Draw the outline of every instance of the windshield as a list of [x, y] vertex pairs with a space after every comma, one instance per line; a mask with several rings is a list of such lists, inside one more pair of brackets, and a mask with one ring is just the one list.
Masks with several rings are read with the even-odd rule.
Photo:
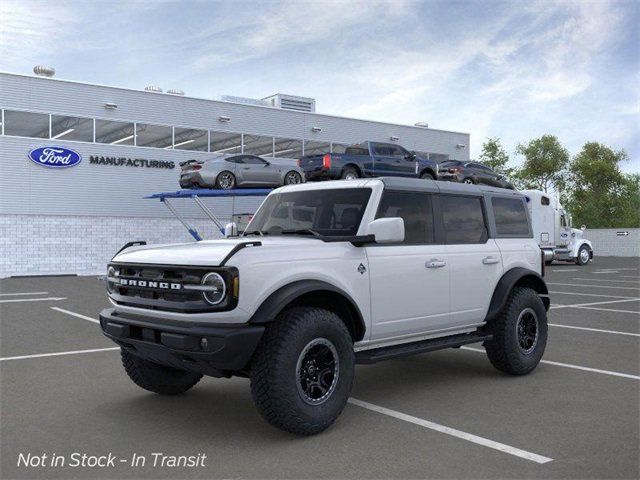
[[270, 195], [256, 213], [243, 235], [284, 235], [293, 234], [323, 236], [355, 236], [359, 227], [364, 212], [371, 194], [371, 188], [347, 188], [343, 189], [326, 189], [279, 193]]

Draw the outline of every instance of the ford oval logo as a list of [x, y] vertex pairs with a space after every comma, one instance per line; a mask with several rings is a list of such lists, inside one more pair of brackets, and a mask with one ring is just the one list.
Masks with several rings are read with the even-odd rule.
[[29, 158], [35, 163], [44, 167], [57, 168], [65, 168], [72, 167], [80, 163], [82, 159], [81, 155], [73, 150], [62, 147], [54, 146], [47, 146], [34, 149], [29, 152]]

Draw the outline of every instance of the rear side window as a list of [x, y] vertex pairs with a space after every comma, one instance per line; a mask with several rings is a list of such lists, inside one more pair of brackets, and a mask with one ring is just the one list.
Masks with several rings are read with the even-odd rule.
[[542, 196], [541, 199], [541, 205], [545, 205], [544, 206], [550, 205], [550, 199], [548, 197], [544, 196]]
[[367, 155], [369, 154], [368, 149], [359, 147], [350, 147], [346, 148], [345, 153], [347, 155]]
[[495, 197], [491, 199], [496, 226], [496, 231], [499, 236], [517, 237], [530, 237], [530, 232], [525, 206], [521, 199], [517, 198], [503, 198]]
[[400, 217], [404, 220], [405, 230], [405, 235], [404, 244], [434, 244], [434, 229], [431, 199], [431, 195], [422, 193], [389, 191], [385, 190], [383, 197], [379, 206], [376, 218]]
[[441, 195], [440, 199], [446, 242], [448, 244], [468, 244], [485, 243], [488, 238], [487, 230], [482, 207], [482, 200], [478, 197], [471, 197], [451, 195]]

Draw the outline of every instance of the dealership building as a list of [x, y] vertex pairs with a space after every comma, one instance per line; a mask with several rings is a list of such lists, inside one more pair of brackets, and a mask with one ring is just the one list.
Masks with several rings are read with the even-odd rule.
[[[181, 162], [191, 159], [206, 159], [219, 154], [245, 153], [293, 159], [306, 154], [344, 151], [345, 146], [367, 140], [395, 143], [436, 160], [469, 158], [469, 134], [432, 129], [423, 124], [409, 126], [354, 119], [316, 113], [314, 99], [281, 94], [261, 99], [222, 97], [216, 100], [190, 97], [177, 90], [163, 91], [155, 86], [136, 90], [55, 79], [51, 69], [36, 67], [34, 76], [0, 73], [0, 103], [1, 115], [0, 158], [0, 276], [103, 273], [107, 262], [122, 245], [131, 240], [144, 240], [151, 244], [194, 241], [187, 231], [160, 201], [143, 198], [151, 194], [177, 190]], [[264, 197], [236, 197], [205, 200], [207, 206], [225, 222], [234, 213], [253, 213]], [[176, 209], [207, 238], [220, 237], [218, 229], [193, 202], [186, 199], [173, 202]], [[65, 168], [48, 168], [30, 158], [37, 149], [40, 153], [54, 149], [75, 152], [73, 163]]]

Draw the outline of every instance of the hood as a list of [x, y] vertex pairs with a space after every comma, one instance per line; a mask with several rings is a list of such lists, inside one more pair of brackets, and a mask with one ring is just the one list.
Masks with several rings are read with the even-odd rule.
[[130, 247], [113, 258], [114, 262], [171, 265], [200, 266], [218, 266], [227, 255], [233, 250], [235, 246], [242, 243], [260, 241], [263, 245], [255, 248], [263, 249], [272, 246], [298, 246], [302, 244], [317, 245], [322, 240], [298, 236], [261, 237], [251, 236], [251, 237], [203, 241], [191, 243]]
[[581, 239], [582, 238], [584, 233], [583, 230], [574, 228], [571, 229], [572, 233], [572, 237], [579, 239]]

